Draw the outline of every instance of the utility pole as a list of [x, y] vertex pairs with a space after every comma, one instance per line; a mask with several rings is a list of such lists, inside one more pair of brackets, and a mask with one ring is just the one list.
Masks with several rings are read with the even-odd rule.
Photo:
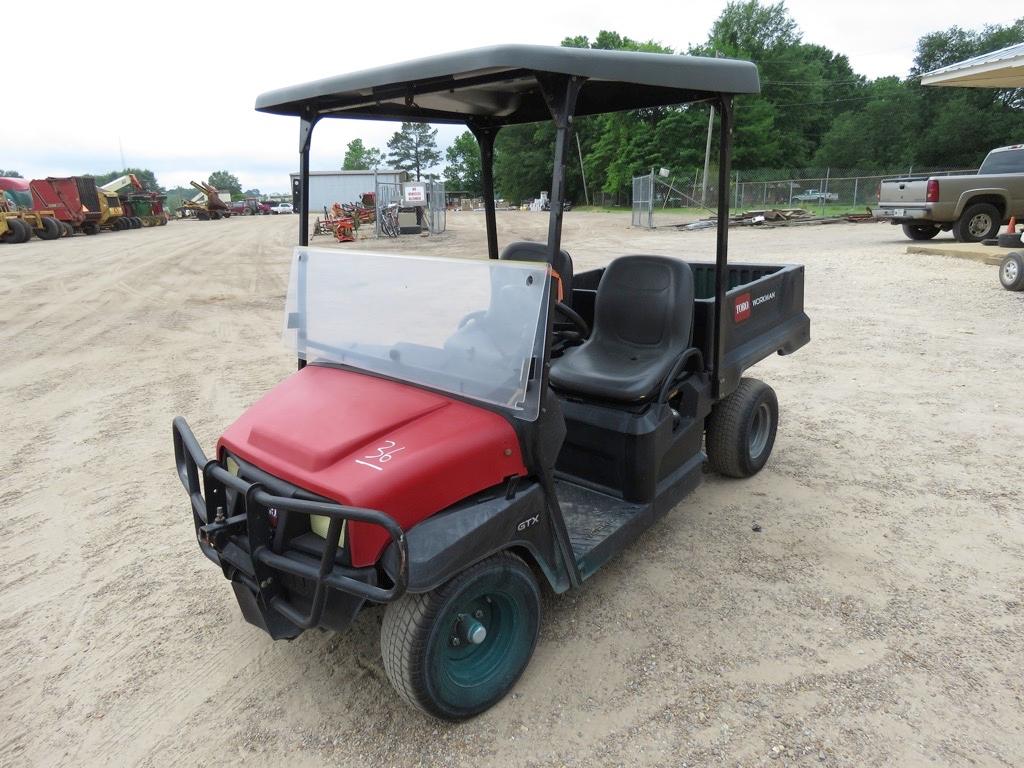
[[713, 126], [715, 114], [715, 108], [712, 103], [710, 109], [706, 145], [705, 159], [702, 184], [702, 192], [701, 201], [704, 206], [707, 202], [707, 189], [711, 147]]
[[586, 204], [589, 208], [590, 203], [589, 196], [583, 163], [583, 159], [580, 142], [578, 135], [578, 133], [575, 133], [575, 137], [577, 145], [584, 191]]

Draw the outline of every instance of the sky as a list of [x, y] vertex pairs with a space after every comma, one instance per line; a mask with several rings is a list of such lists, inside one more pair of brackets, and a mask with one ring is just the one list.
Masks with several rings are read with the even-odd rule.
[[[460, 3], [393, 0], [388, 3], [304, 2], [132, 3], [117, 13], [97, 12], [95, 4], [57, 0], [47, 4], [49, 22], [40, 27], [40, 11], [32, 2], [4, 3], [3, 27], [20, 33], [5, 35], [1, 59], [5, 69], [6, 97], [0, 101], [0, 168], [16, 170], [28, 178], [107, 172], [127, 166], [153, 169], [164, 188], [206, 179], [213, 170], [227, 170], [238, 176], [244, 189], [257, 188], [266, 193], [289, 191], [288, 175], [298, 166], [298, 120], [254, 112], [255, 97], [266, 90], [438, 53], [501, 43], [558, 44], [564, 37], [610, 30], [638, 40], [652, 39], [679, 50], [704, 41], [725, 0], [650, 0], [640, 3], [572, 0]], [[979, 6], [961, 0], [788, 0], [786, 5], [807, 41], [847, 54], [855, 71], [868, 77], [908, 74], [919, 36], [956, 25], [966, 28], [1011, 23], [1020, 12], [1019, 2], [992, 0]], [[398, 125], [371, 121], [328, 120], [315, 127], [310, 167], [314, 170], [339, 169], [347, 142], [359, 136], [367, 145], [383, 148]], [[439, 126], [438, 144], [443, 148], [461, 131], [457, 127]]]

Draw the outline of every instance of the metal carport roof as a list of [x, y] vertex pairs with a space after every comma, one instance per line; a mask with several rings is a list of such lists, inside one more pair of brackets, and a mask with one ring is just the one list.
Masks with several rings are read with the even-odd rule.
[[965, 87], [1012, 88], [1024, 87], [1024, 42], [981, 55], [925, 73], [921, 80], [922, 85], [931, 86]]

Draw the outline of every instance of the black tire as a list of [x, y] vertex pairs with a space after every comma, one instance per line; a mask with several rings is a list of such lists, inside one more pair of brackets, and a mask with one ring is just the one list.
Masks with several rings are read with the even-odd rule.
[[929, 240], [934, 238], [940, 231], [940, 227], [932, 224], [912, 224], [906, 223], [902, 225], [903, 233], [910, 239], [915, 240]]
[[31, 223], [23, 219], [19, 221], [25, 233], [24, 237], [20, 242], [26, 242], [32, 239], [35, 234], [35, 231]]
[[82, 231], [88, 236], [96, 235], [99, 231], [98, 225], [94, 222], [87, 222], [82, 225]]
[[61, 235], [62, 229], [56, 220], [50, 217], [41, 217], [42, 229], [36, 233], [39, 238], [43, 240], [53, 240], [58, 239]]
[[6, 218], [8, 228], [8, 232], [3, 237], [2, 242], [10, 244], [17, 244], [27, 241], [27, 235], [26, 233], [27, 227], [20, 219], [12, 218]]
[[64, 237], [73, 237], [75, 233], [74, 227], [70, 223], [62, 221], [60, 223], [64, 230]]
[[136, 216], [129, 219], [132, 224], [133, 228], [137, 229], [142, 228], [143, 225], [141, 217]]
[[[518, 557], [510, 553], [500, 553], [469, 567], [438, 588], [425, 594], [407, 594], [387, 607], [381, 630], [381, 649], [385, 672], [398, 694], [410, 704], [436, 717], [449, 720], [468, 719], [486, 710], [503, 698], [518, 680], [533, 654], [539, 632], [541, 613], [541, 593], [531, 569]], [[485, 637], [476, 644], [466, 638], [482, 625]]]
[[989, 203], [977, 203], [968, 206], [953, 225], [953, 234], [957, 241], [966, 243], [977, 242], [996, 237], [1001, 223], [1001, 217], [997, 208]]
[[743, 378], [734, 392], [714, 406], [707, 422], [706, 431], [706, 451], [711, 469], [720, 474], [737, 478], [747, 478], [761, 470], [770, 456], [776, 436], [779, 418], [778, 401], [774, 390], [764, 382], [751, 378]]
[[1001, 284], [1006, 290], [1015, 291], [1024, 291], [1024, 254], [1014, 252], [1007, 255], [1003, 260], [1000, 266], [1000, 280]]

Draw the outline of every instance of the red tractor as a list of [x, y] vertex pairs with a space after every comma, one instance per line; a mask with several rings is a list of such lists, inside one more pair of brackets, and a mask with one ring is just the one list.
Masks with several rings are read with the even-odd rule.
[[[208, 459], [183, 418], [174, 419], [173, 434], [177, 473], [188, 494], [199, 547], [229, 580], [244, 618], [278, 640], [316, 627], [342, 632], [366, 606], [385, 606], [380, 643], [385, 672], [402, 699], [439, 718], [464, 719], [488, 709], [512, 688], [532, 657], [541, 621], [541, 584], [558, 594], [576, 588], [701, 484], [706, 467], [730, 477], [748, 477], [765, 466], [775, 441], [779, 406], [771, 386], [742, 374], [767, 355], [792, 353], [809, 341], [801, 265], [728, 264], [728, 195], [720, 196], [716, 263], [687, 262], [667, 256], [623, 255], [604, 268], [574, 274], [572, 259], [561, 247], [565, 170], [574, 116], [711, 101], [721, 116], [719, 187], [728, 188], [733, 95], [759, 91], [757, 69], [750, 62], [642, 53], [528, 46], [502, 46], [439, 56], [274, 91], [258, 98], [257, 110], [300, 118], [300, 245], [294, 252], [285, 310], [285, 336], [300, 369], [251, 406], [220, 438]], [[465, 123], [479, 140], [487, 233], [487, 259], [421, 258], [308, 247], [309, 137], [317, 120], [337, 117]], [[536, 121], [548, 116], [556, 126], [547, 242], [498, 245], [493, 183], [493, 140], [502, 126]]]

